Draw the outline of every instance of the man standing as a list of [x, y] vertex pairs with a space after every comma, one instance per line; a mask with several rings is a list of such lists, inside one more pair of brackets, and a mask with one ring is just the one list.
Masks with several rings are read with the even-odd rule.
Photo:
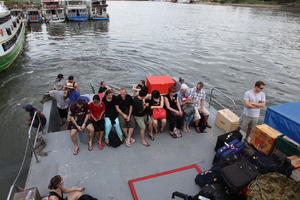
[[255, 127], [257, 123], [260, 113], [260, 108], [262, 108], [266, 106], [266, 100], [264, 92], [261, 91], [265, 88], [265, 83], [262, 81], [257, 81], [255, 84], [255, 88], [252, 89], [246, 92], [245, 91], [244, 100], [244, 110], [239, 122], [239, 129], [247, 130], [246, 131], [245, 143], [246, 142], [248, 142], [250, 136], [252, 131]]
[[195, 122], [196, 130], [198, 132], [200, 132], [200, 128], [199, 128], [201, 116], [200, 114], [202, 114], [204, 117], [204, 122], [206, 125], [206, 127], [211, 128], [211, 127], [208, 123], [209, 114], [210, 114], [205, 107], [205, 102], [206, 94], [203, 88], [204, 86], [205, 85], [201, 82], [198, 82], [196, 86], [192, 89], [190, 98], [191, 98], [194, 104], [195, 112], [194, 118]]
[[53, 89], [55, 90], [59, 90], [59, 91], [64, 89], [65, 84], [65, 80], [64, 79], [63, 74], [58, 74], [56, 79], [54, 85]]
[[146, 126], [148, 126], [149, 130], [149, 134], [150, 138], [153, 138], [152, 129], [152, 127], [151, 122], [152, 124], [151, 118], [148, 114], [147, 109], [149, 107], [149, 103], [146, 103], [145, 100], [147, 93], [145, 90], [140, 90], [139, 93], [139, 95], [134, 98], [133, 103], [133, 112], [134, 118], [136, 122], [140, 129], [140, 133], [141, 141], [142, 144], [147, 147], [151, 145], [145, 140], [145, 134]]
[[133, 104], [133, 100], [131, 96], [127, 94], [127, 92], [125, 88], [121, 88], [119, 92], [120, 93], [117, 97], [116, 104], [116, 110], [118, 111], [119, 115], [120, 124], [123, 131], [126, 137], [125, 142], [128, 147], [130, 147], [133, 142], [135, 141], [132, 137], [133, 132], [135, 124], [134, 120], [132, 116]]
[[88, 150], [92, 152], [93, 147], [93, 143], [92, 142], [94, 135], [94, 129], [93, 125], [89, 119], [90, 115], [88, 105], [87, 103], [80, 99], [78, 99], [76, 104], [73, 104], [70, 108], [71, 113], [70, 116], [71, 123], [71, 127], [70, 131], [71, 139], [74, 145], [74, 150], [73, 154], [76, 155], [79, 153], [79, 148], [77, 138], [77, 133], [78, 131], [82, 131], [86, 128], [87, 129], [89, 133]]
[[68, 92], [64, 90], [51, 90], [50, 92], [49, 90], [49, 95], [54, 98], [55, 98], [59, 114], [61, 120], [60, 124], [61, 126], [66, 122], [68, 114], [68, 110], [69, 106], [67, 101], [65, 97], [65, 94]]

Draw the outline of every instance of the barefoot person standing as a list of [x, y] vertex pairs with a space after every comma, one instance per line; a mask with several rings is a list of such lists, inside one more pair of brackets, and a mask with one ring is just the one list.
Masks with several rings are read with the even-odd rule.
[[248, 140], [251, 134], [257, 123], [260, 113], [260, 109], [266, 106], [266, 101], [265, 94], [266, 93], [262, 92], [266, 84], [262, 81], [257, 81], [254, 88], [246, 92], [245, 91], [244, 100], [244, 110], [239, 122], [239, 126], [238, 129], [246, 130], [246, 133], [245, 142], [248, 142]]

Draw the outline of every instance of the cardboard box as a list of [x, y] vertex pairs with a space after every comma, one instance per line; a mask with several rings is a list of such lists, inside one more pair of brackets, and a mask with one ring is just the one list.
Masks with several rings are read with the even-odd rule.
[[239, 117], [234, 113], [230, 110], [228, 109], [218, 110], [215, 122], [216, 126], [225, 132], [225, 133], [232, 132], [232, 131], [237, 129], [239, 121]]
[[256, 149], [263, 152], [267, 155], [268, 155], [273, 152], [273, 150], [275, 143], [277, 137], [281, 135], [281, 133], [269, 126], [265, 124], [263, 124], [255, 127], [251, 140], [251, 142]]
[[290, 178], [291, 178], [297, 182], [300, 182], [300, 168], [293, 170], [291, 175]]
[[147, 76], [146, 78], [146, 82], [149, 95], [153, 90], [157, 90], [161, 93], [159, 94], [168, 94], [168, 88], [171, 86], [175, 86], [175, 81], [169, 76], [165, 75], [163, 76]]
[[292, 167], [293, 166], [295, 168], [300, 168], [300, 157], [296, 155], [292, 155], [294, 156], [290, 156], [287, 158], [291, 160]]

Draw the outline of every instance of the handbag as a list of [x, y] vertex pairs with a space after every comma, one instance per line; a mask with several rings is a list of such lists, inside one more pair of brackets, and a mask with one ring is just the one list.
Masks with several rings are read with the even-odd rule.
[[166, 110], [163, 108], [157, 108], [153, 109], [153, 116], [152, 114], [153, 119], [166, 119]]
[[184, 104], [182, 107], [182, 108], [184, 115], [188, 116], [194, 114], [195, 113], [195, 109], [193, 105], [191, 104]]

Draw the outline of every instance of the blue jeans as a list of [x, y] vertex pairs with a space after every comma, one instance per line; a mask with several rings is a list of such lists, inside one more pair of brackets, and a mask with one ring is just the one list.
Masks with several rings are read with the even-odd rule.
[[[112, 124], [110, 118], [106, 117], [105, 118], [105, 140], [107, 140], [109, 136], [110, 130], [111, 132]], [[123, 136], [120, 126], [118, 117], [117, 119], [116, 117], [114, 126], [117, 133], [120, 139], [124, 138], [123, 137]]]

